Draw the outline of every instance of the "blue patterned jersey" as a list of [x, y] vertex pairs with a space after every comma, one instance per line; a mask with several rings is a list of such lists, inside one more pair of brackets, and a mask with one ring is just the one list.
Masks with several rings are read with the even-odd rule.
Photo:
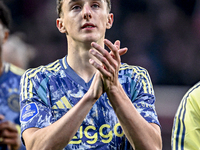
[[[4, 66], [4, 70], [1, 76], [0, 77], [0, 114], [4, 115], [5, 116], [5, 120], [8, 120], [15, 123], [17, 126], [18, 130], [20, 130], [20, 125], [19, 118], [20, 114], [19, 101], [19, 88], [21, 75], [25, 72], [21, 69], [11, 64], [7, 63], [5, 63]], [[1, 150], [1, 146], [0, 144], [0, 148]], [[22, 147], [21, 149], [23, 149]]]
[[[75, 105], [76, 105], [83, 96], [88, 91], [93, 79], [86, 84], [83, 79], [79, 77], [67, 63], [66, 61], [66, 57], [63, 58], [48, 65], [32, 69], [27, 70], [23, 76], [21, 82], [21, 92], [20, 96], [21, 110], [21, 114], [20, 119], [22, 132], [28, 128], [34, 127], [41, 128], [48, 126], [59, 119], [64, 115]], [[121, 149], [128, 150], [132, 149], [122, 130], [117, 117], [105, 92], [96, 102], [85, 118], [76, 134], [71, 141], [65, 148], [65, 150], [84, 150], [89, 149], [102, 150], [116, 150]], [[119, 72], [119, 81], [130, 99], [139, 112], [148, 122], [160, 125], [157, 116], [154, 105], [155, 101], [155, 97], [150, 78], [146, 70], [140, 67], [134, 66], [130, 66], [122, 62]]]

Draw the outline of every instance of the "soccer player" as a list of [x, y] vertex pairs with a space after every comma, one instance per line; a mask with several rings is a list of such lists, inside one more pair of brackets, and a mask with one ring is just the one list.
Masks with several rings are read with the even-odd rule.
[[[120, 55], [122, 55], [128, 50], [125, 48], [120, 49], [120, 42], [116, 41], [114, 44], [105, 38], [106, 29], [110, 29], [113, 23], [113, 15], [110, 11], [111, 7], [110, 0], [58, 0], [57, 6], [58, 12], [57, 26], [60, 32], [66, 34], [68, 45], [68, 54], [61, 59], [47, 65], [32, 69], [27, 70], [23, 76], [21, 82], [21, 93], [20, 97], [21, 109], [21, 115], [20, 119], [22, 136], [27, 149], [32, 150], [59, 150], [63, 149], [68, 150], [84, 150], [88, 149], [101, 150], [115, 150], [120, 149], [129, 150], [134, 149], [147, 150], [158, 150], [162, 149], [161, 135], [160, 126], [155, 109], [155, 97], [151, 81], [147, 70], [138, 66], [131, 66], [125, 63], [121, 63]], [[105, 49], [106, 44], [110, 52]]]
[[172, 132], [172, 140], [171, 147], [172, 145], [172, 150], [196, 150], [200, 148], [200, 82], [199, 82], [194, 85], [194, 86], [190, 88], [186, 94], [184, 96], [180, 103], [175, 116], [174, 121]]
[[[21, 143], [20, 132], [20, 126], [19, 117], [20, 113], [19, 102], [19, 88], [21, 75], [25, 72], [23, 70], [9, 63], [3, 62], [2, 57], [0, 57], [0, 150], [12, 150], [25, 149]], [[11, 16], [10, 17], [10, 12], [1, 0], [0, 5], [0, 56], [2, 56], [2, 47], [3, 45], [7, 40], [9, 36], [9, 31]]]

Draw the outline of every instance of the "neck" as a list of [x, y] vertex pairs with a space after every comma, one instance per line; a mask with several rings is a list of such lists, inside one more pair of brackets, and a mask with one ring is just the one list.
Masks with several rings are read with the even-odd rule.
[[68, 40], [68, 52], [67, 61], [70, 67], [86, 82], [89, 82], [93, 76], [96, 72], [96, 68], [95, 68], [89, 63], [89, 59], [91, 58], [98, 62], [98, 60], [92, 56], [89, 52], [89, 51], [92, 47], [91, 46], [91, 42], [85, 43], [80, 43], [74, 42], [74, 43], [70, 41], [70, 43]]
[[3, 72], [3, 65], [2, 54], [2, 50], [0, 50], [0, 76]]

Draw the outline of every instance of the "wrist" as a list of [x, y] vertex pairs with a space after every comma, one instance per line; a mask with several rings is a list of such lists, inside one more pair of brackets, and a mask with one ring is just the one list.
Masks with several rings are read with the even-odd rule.
[[101, 96], [98, 96], [94, 90], [90, 89], [88, 91], [84, 96], [86, 96], [86, 98], [94, 104], [99, 98]]
[[104, 89], [107, 94], [111, 93], [109, 94], [115, 94], [120, 92], [120, 90], [124, 90], [123, 89], [120, 83], [118, 81], [117, 84], [110, 85], [108, 88], [104, 88]]

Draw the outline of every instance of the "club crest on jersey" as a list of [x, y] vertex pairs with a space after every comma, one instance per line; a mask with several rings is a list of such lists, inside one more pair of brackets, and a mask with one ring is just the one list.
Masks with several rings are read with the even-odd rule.
[[9, 108], [14, 111], [17, 112], [21, 111], [20, 110], [19, 101], [19, 95], [17, 94], [13, 94], [8, 98], [8, 102], [7, 100]]
[[38, 108], [35, 103], [31, 103], [27, 105], [22, 108], [22, 110], [21, 114], [22, 114], [20, 118], [20, 119], [22, 122], [26, 122], [30, 120], [35, 117], [38, 113]]

